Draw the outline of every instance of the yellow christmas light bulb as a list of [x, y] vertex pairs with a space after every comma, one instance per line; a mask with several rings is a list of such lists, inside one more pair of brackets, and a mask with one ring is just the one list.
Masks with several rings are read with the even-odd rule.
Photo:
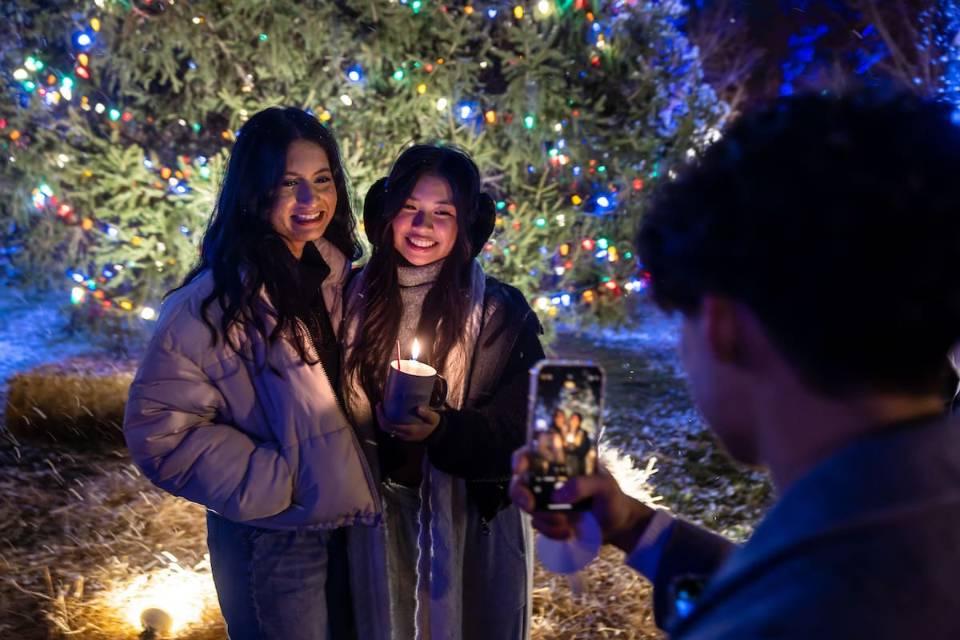
[[417, 87], [416, 89], [418, 94], [423, 95], [427, 90], [427, 85], [424, 83], [420, 83]]
[[524, 16], [524, 8], [520, 5], [516, 5], [513, 10], [513, 14], [516, 19], [522, 19]]
[[90, 20], [90, 25], [92, 29], [96, 32], [99, 32], [101, 27], [101, 21], [97, 18], [95, 17]]

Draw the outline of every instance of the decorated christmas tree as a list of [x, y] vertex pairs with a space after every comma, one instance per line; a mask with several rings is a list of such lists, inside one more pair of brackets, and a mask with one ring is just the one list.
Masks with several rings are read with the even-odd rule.
[[0, 118], [2, 182], [9, 195], [1, 207], [9, 259], [19, 276], [62, 286], [82, 312], [104, 326], [153, 318], [163, 293], [180, 282], [194, 261], [235, 131], [257, 109], [280, 104], [308, 108], [337, 134], [358, 201], [406, 145], [424, 140], [458, 144], [475, 156], [498, 207], [496, 232], [480, 256], [487, 270], [522, 289], [543, 316], [575, 320], [621, 318], [624, 295], [643, 286], [643, 272], [631, 250], [632, 235], [651, 188], [718, 134], [726, 109], [703, 79], [697, 52], [675, 26], [686, 8], [677, 0], [542, 0], [538, 2], [437, 2], [421, 0], [347, 2], [131, 0], [28, 1], [4, 4], [3, 75], [7, 85]]

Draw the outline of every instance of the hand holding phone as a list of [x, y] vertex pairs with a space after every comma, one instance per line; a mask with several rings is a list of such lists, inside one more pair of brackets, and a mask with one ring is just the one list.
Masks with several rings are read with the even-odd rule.
[[555, 500], [552, 493], [571, 478], [595, 473], [597, 465], [597, 441], [601, 425], [605, 376], [601, 367], [588, 361], [554, 360], [547, 359], [539, 362], [530, 372], [528, 443], [531, 458], [526, 482], [535, 498], [537, 511], [558, 511], [581, 510], [589, 507], [588, 503], [574, 504]]

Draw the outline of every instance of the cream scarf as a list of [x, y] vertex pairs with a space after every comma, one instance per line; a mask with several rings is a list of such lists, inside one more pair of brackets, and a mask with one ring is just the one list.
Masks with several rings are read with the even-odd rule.
[[[416, 612], [416, 640], [458, 640], [462, 634], [462, 570], [465, 547], [466, 509], [466, 487], [464, 481], [435, 469], [425, 456], [423, 480], [420, 488], [421, 506], [418, 541]], [[389, 639], [389, 607], [392, 600], [387, 587], [385, 536], [390, 534], [383, 528], [354, 527], [350, 534], [351, 570], [359, 636], [365, 639]], [[471, 365], [484, 314], [485, 275], [478, 262], [473, 261], [469, 297], [465, 302], [471, 308], [461, 338], [449, 354], [442, 372], [448, 383], [447, 404], [456, 409], [461, 408], [466, 398]], [[357, 376], [345, 371], [343, 391], [346, 405], [372, 468], [379, 470], [376, 448], [376, 426], [371, 407]], [[366, 290], [367, 273], [364, 269], [348, 287], [344, 332], [344, 357], [346, 362], [355, 346], [361, 320], [363, 296]]]

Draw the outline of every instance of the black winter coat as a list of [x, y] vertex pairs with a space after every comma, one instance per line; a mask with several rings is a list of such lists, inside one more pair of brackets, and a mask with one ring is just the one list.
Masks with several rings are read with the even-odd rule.
[[498, 510], [508, 505], [507, 489], [511, 474], [511, 455], [525, 442], [527, 429], [529, 370], [545, 356], [539, 338], [543, 331], [537, 316], [518, 289], [487, 276], [484, 306], [495, 305], [480, 330], [468, 378], [464, 407], [459, 410], [449, 409], [441, 413], [441, 422], [426, 441], [428, 455], [432, 464], [441, 471], [467, 480], [468, 498], [476, 503], [484, 519], [490, 520]]

